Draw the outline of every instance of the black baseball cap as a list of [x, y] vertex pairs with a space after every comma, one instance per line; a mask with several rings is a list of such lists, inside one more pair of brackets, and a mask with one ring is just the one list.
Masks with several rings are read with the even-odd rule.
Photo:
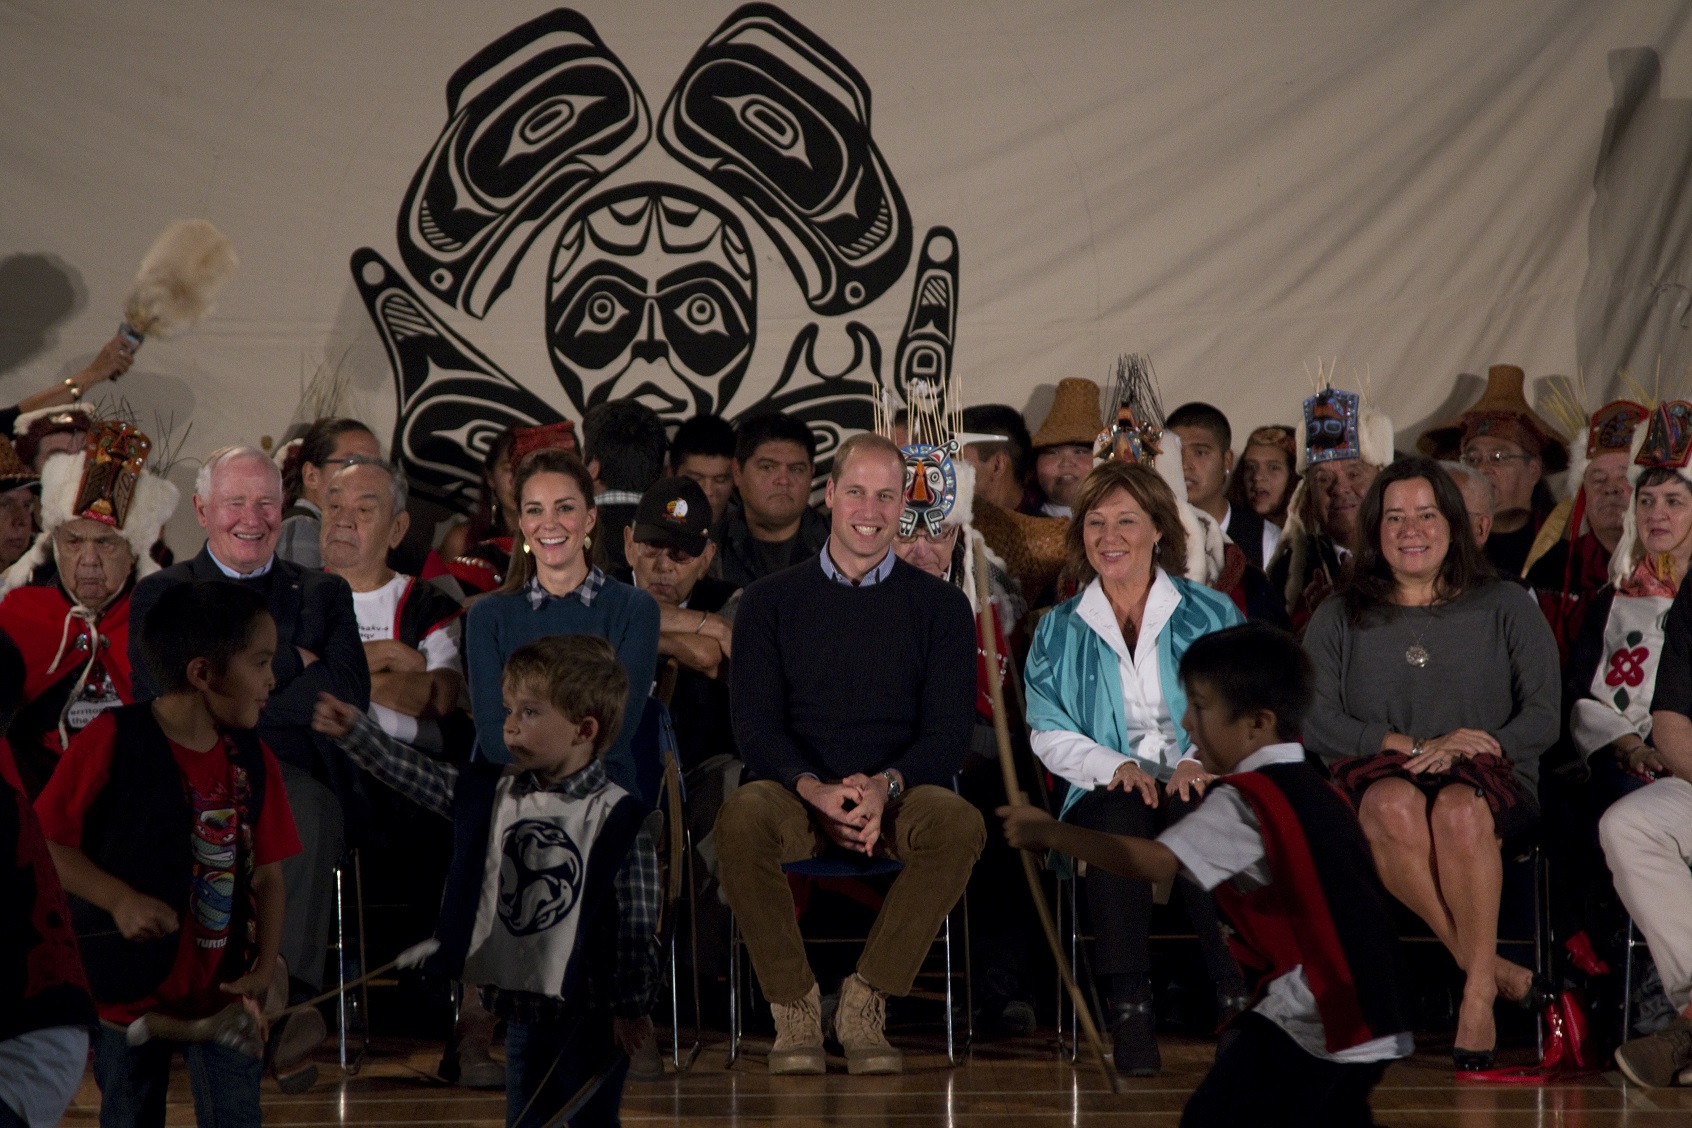
[[710, 504], [701, 487], [691, 478], [676, 476], [662, 479], [642, 494], [633, 525], [633, 538], [636, 542], [676, 548], [692, 556], [702, 555], [708, 542], [711, 517]]

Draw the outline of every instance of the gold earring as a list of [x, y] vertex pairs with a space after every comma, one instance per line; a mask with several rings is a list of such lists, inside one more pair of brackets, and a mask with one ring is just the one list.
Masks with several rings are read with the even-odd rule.
[[591, 535], [584, 538], [584, 550], [591, 549], [593, 541]]
[[530, 554], [532, 550], [528, 542], [525, 540], [522, 547], [522, 551], [526, 554]]

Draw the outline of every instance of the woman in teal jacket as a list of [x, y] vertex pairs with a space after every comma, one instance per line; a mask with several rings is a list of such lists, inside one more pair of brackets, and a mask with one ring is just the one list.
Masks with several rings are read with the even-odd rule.
[[[1107, 462], [1094, 469], [1083, 485], [1068, 535], [1069, 573], [1085, 585], [1080, 594], [1054, 608], [1040, 622], [1025, 669], [1032, 747], [1045, 766], [1067, 786], [1061, 805], [1062, 818], [1107, 833], [1152, 837], [1198, 802], [1210, 777], [1203, 771], [1181, 722], [1187, 704], [1177, 674], [1180, 658], [1194, 639], [1244, 621], [1230, 599], [1185, 576], [1187, 534], [1176, 497], [1155, 470], [1142, 464]], [[1105, 990], [1118, 1070], [1137, 1077], [1160, 1071], [1149, 977], [1148, 929], [1152, 910], [1152, 887], [1091, 868], [1082, 880], [1095, 936], [1094, 969]], [[1210, 896], [1182, 878], [1182, 894], [1199, 937], [1224, 1015], [1247, 1004], [1241, 975], [1226, 947]]]

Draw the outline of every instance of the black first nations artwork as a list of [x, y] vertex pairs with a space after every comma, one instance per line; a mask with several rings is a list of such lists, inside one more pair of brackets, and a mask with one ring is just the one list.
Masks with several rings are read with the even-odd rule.
[[[367, 246], [351, 256], [352, 275], [389, 356], [398, 394], [393, 449], [421, 497], [464, 510], [480, 488], [483, 457], [504, 428], [573, 419], [610, 398], [638, 398], [672, 423], [710, 411], [734, 420], [774, 409], [805, 420], [819, 439], [819, 474], [845, 436], [872, 426], [874, 403], [948, 387], [957, 319], [958, 249], [951, 230], [936, 226], [916, 241], [906, 201], [871, 132], [870, 92], [861, 74], [834, 48], [777, 6], [751, 3], [733, 12], [693, 55], [655, 118], [631, 74], [582, 13], [559, 8], [515, 28], [471, 56], [446, 84], [446, 121], [399, 204], [396, 261]], [[771, 240], [813, 318], [778, 341], [760, 332], [760, 267], [751, 232]], [[503, 366], [475, 343], [475, 327], [501, 301], [534, 311], [536, 352]], [[910, 308], [884, 384], [882, 341], [856, 315], [904, 282]], [[819, 368], [815, 347], [825, 329], [848, 340], [852, 358], [837, 372]], [[511, 292], [529, 254], [545, 256], [544, 293]], [[557, 386], [532, 385], [548, 367]]]

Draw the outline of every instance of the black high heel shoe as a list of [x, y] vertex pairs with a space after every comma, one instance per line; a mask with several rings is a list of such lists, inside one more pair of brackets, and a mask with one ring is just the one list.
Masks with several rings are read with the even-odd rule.
[[1512, 1001], [1513, 1005], [1530, 1014], [1537, 1014], [1557, 1002], [1557, 996], [1551, 983], [1535, 971], [1532, 976], [1528, 990], [1521, 998]]
[[1487, 1072], [1494, 1068], [1495, 1050], [1467, 1050], [1454, 1047], [1452, 1053], [1455, 1070], [1459, 1073], [1470, 1073]]

